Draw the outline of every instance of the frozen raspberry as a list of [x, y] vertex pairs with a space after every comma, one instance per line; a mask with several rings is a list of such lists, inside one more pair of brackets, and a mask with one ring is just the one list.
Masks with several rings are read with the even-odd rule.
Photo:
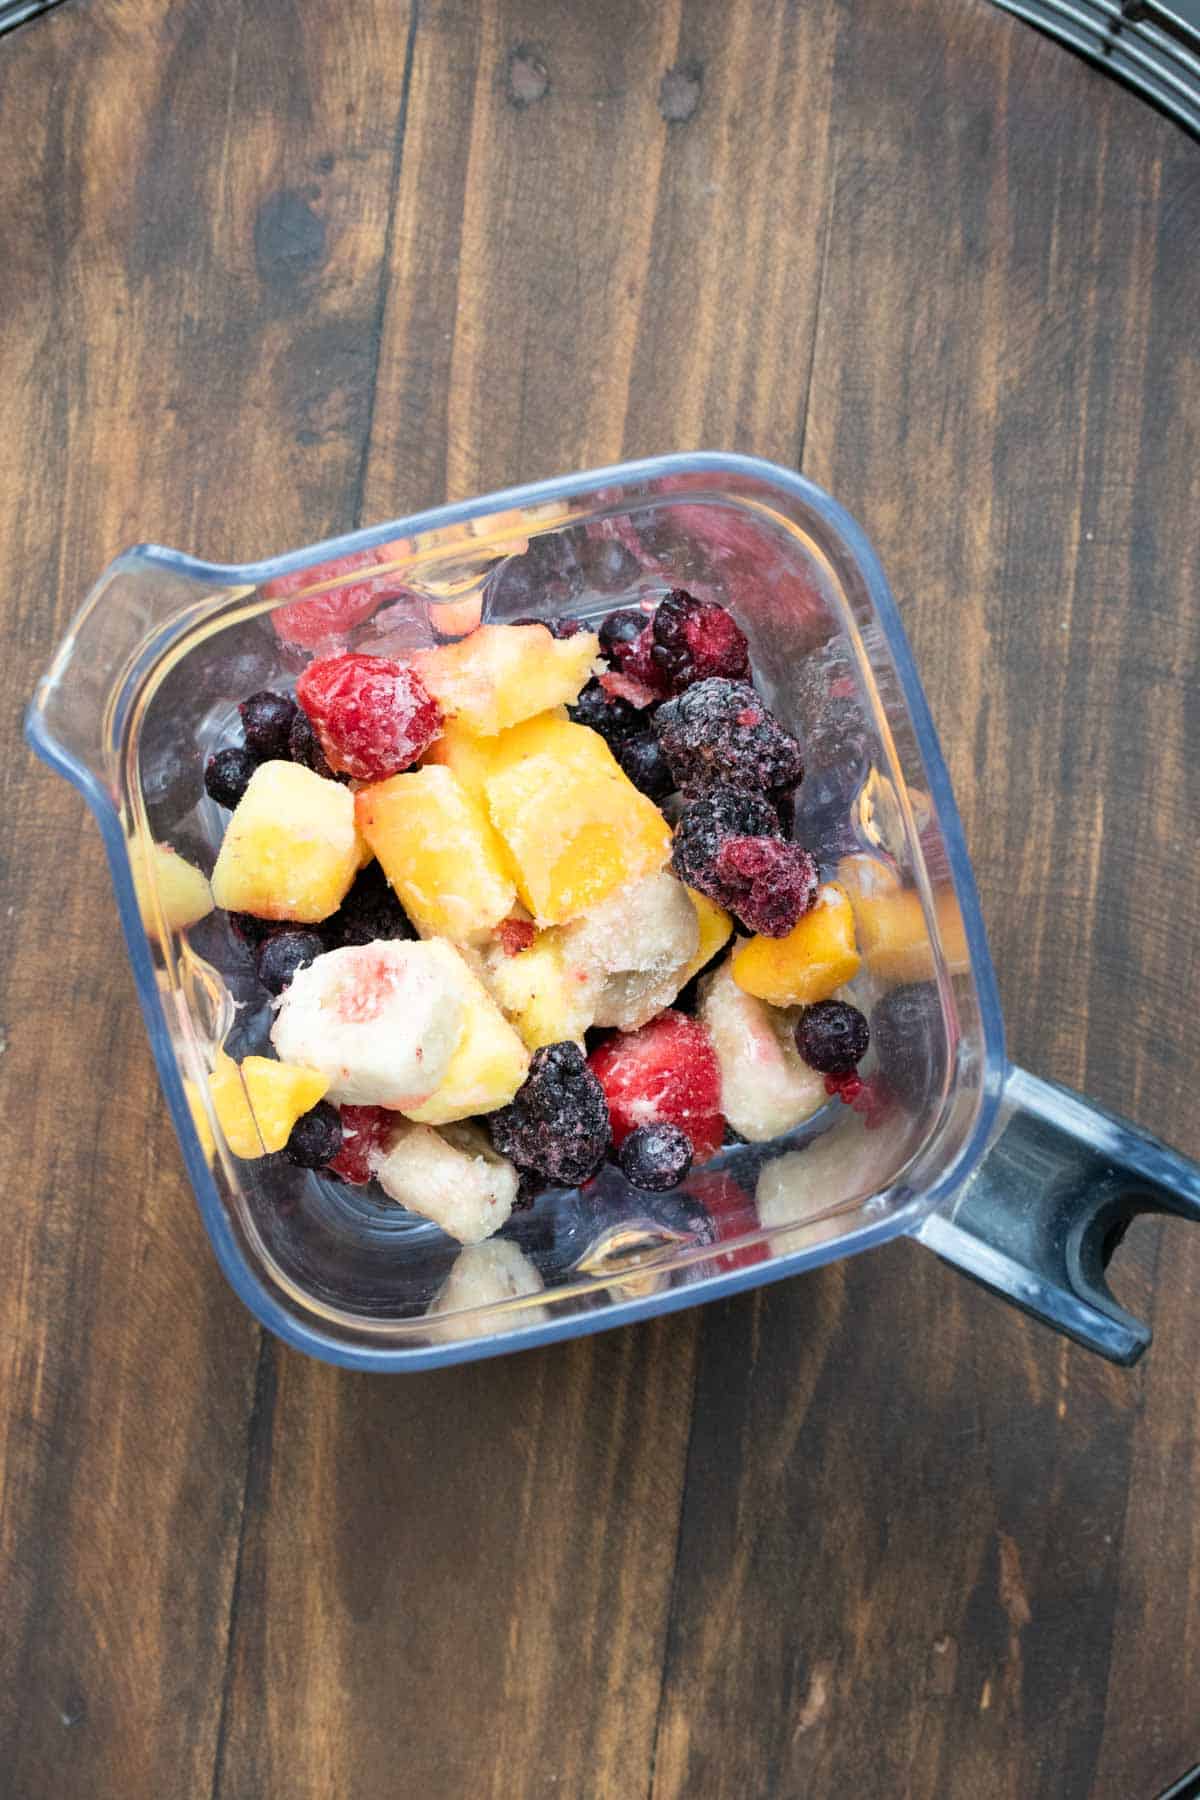
[[381, 781], [409, 767], [441, 732], [442, 713], [415, 671], [388, 658], [349, 654], [313, 662], [297, 682], [297, 699], [308, 716], [331, 768], [363, 781]]
[[747, 640], [729, 611], [714, 602], [698, 599], [683, 589], [674, 589], [660, 604], [653, 618], [653, 659], [676, 693], [708, 677], [748, 679], [750, 669]]
[[718, 871], [718, 858], [723, 844], [732, 837], [779, 837], [781, 833], [777, 811], [767, 798], [726, 787], [715, 787], [702, 796], [687, 801], [676, 825], [672, 853], [672, 867], [681, 880], [723, 905], [733, 899]]
[[669, 1009], [634, 1033], [618, 1033], [594, 1050], [588, 1061], [606, 1096], [614, 1143], [619, 1149], [632, 1132], [645, 1125], [665, 1123], [677, 1126], [689, 1139], [697, 1162], [713, 1156], [723, 1141], [720, 1067], [707, 1032], [696, 1020]]
[[329, 1160], [328, 1168], [347, 1182], [363, 1186], [371, 1180], [370, 1156], [384, 1148], [397, 1119], [394, 1113], [383, 1107], [344, 1105], [339, 1109], [342, 1135], [341, 1147]]
[[[303, 600], [293, 600], [274, 609], [269, 620], [280, 641], [311, 650], [349, 631], [369, 617], [382, 602], [390, 582], [376, 575]], [[264, 583], [262, 590], [263, 597], [284, 600], [288, 596], [356, 571], [378, 567], [377, 551], [365, 550]]]
[[269, 690], [261, 690], [238, 705], [246, 748], [261, 760], [288, 759], [290, 732], [298, 709], [292, 697]]
[[374, 861], [359, 873], [336, 913], [322, 923], [321, 930], [330, 948], [367, 944], [381, 940], [411, 939], [417, 935], [378, 862]]
[[231, 747], [220, 751], [210, 758], [205, 768], [204, 781], [205, 790], [211, 798], [224, 808], [232, 810], [238, 805], [258, 764], [258, 759], [249, 751], [241, 748]]
[[818, 869], [811, 855], [800, 847], [771, 836], [733, 836], [725, 839], [718, 850], [715, 867], [716, 878], [730, 898], [727, 903], [748, 930], [773, 938], [785, 937], [814, 903], [819, 885]]
[[532, 920], [513, 918], [501, 921], [496, 934], [503, 952], [507, 956], [516, 955], [529, 948], [536, 938], [537, 930]]
[[284, 931], [274, 933], [261, 944], [256, 958], [256, 969], [260, 983], [270, 994], [279, 995], [290, 982], [299, 969], [311, 963], [325, 951], [325, 943], [319, 932], [308, 930]]
[[799, 742], [777, 722], [749, 683], [714, 677], [697, 682], [656, 710], [653, 725], [678, 785], [687, 794], [718, 784], [739, 787], [755, 794], [794, 787], [804, 774]]
[[329, 1165], [342, 1149], [342, 1126], [337, 1108], [325, 1101], [321, 1101], [298, 1119], [289, 1136], [284, 1150], [288, 1160], [302, 1168], [316, 1169]]
[[576, 723], [594, 729], [615, 749], [620, 744], [644, 729], [644, 719], [639, 710], [625, 699], [608, 693], [599, 680], [592, 678], [583, 688], [574, 704], [569, 709], [571, 719]]
[[609, 1119], [603, 1091], [576, 1044], [564, 1041], [537, 1049], [531, 1060], [528, 1076], [511, 1104], [486, 1117], [495, 1147], [521, 1168], [528, 1169], [561, 1186], [574, 1187], [591, 1178], [604, 1158], [610, 1136]]
[[800, 1055], [811, 1068], [827, 1075], [841, 1076], [852, 1073], [866, 1054], [870, 1040], [870, 1030], [865, 1016], [854, 1005], [834, 1000], [826, 1000], [804, 1008], [795, 1029], [795, 1041]]
[[326, 759], [308, 716], [301, 708], [297, 708], [289, 735], [288, 748], [288, 758], [327, 779], [347, 780], [345, 776], [336, 775]]
[[635, 787], [654, 801], [660, 801], [674, 790], [674, 781], [658, 741], [652, 732], [644, 731], [617, 747], [616, 754], [621, 767]]
[[636, 1128], [625, 1139], [618, 1154], [618, 1162], [631, 1186], [642, 1191], [655, 1192], [665, 1191], [678, 1185], [690, 1170], [693, 1158], [692, 1142], [678, 1126], [665, 1122], [658, 1122]]

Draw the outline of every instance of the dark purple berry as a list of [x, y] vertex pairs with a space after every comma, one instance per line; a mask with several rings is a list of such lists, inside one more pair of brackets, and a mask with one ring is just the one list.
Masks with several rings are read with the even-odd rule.
[[811, 855], [797, 845], [772, 836], [730, 836], [721, 845], [716, 856], [715, 877], [728, 897], [725, 903], [748, 930], [773, 938], [785, 937], [814, 904], [819, 884], [818, 868]]
[[241, 718], [246, 747], [261, 760], [288, 759], [290, 732], [297, 713], [297, 706], [293, 697], [268, 690], [261, 690], [240, 703], [238, 710]]
[[619, 696], [608, 694], [597, 678], [591, 678], [581, 691], [576, 702], [568, 709], [573, 722], [595, 729], [614, 748], [645, 729], [644, 713]]
[[307, 930], [287, 930], [274, 933], [261, 944], [256, 956], [256, 969], [260, 983], [273, 995], [279, 995], [290, 982], [299, 969], [311, 963], [325, 951], [323, 937], [318, 932]]
[[755, 794], [794, 787], [804, 774], [800, 743], [775, 720], [750, 683], [713, 677], [699, 682], [657, 708], [653, 725], [678, 786], [686, 793], [695, 793], [717, 784], [738, 787]]
[[677, 692], [698, 681], [713, 677], [739, 680], [748, 678], [750, 670], [749, 651], [745, 636], [729, 611], [713, 602], [699, 600], [683, 589], [674, 589], [660, 604], [653, 618], [654, 646], [652, 653], [655, 662]]
[[879, 1065], [889, 1089], [910, 1113], [918, 1113], [939, 1094], [944, 1080], [947, 1050], [945, 1027], [938, 990], [933, 983], [914, 983], [898, 987], [885, 994], [873, 1010], [870, 1027]]
[[644, 731], [620, 745], [615, 752], [623, 770], [635, 787], [656, 802], [662, 800], [674, 790], [674, 780], [657, 739], [652, 732]]
[[870, 1030], [865, 1015], [852, 1005], [835, 1000], [827, 1000], [805, 1007], [795, 1027], [795, 1041], [801, 1057], [813, 1069], [826, 1075], [843, 1075], [852, 1073], [867, 1051], [870, 1041]]
[[200, 752], [194, 742], [181, 742], [168, 739], [161, 742], [151, 740], [143, 752], [140, 776], [142, 793], [150, 825], [156, 837], [161, 837], [193, 807], [197, 800], [200, 775]]
[[236, 937], [249, 944], [256, 945], [279, 929], [278, 922], [247, 913], [239, 912], [231, 912], [226, 915], [230, 928]]
[[278, 645], [256, 625], [239, 627], [218, 635], [198, 648], [189, 674], [207, 700], [237, 697], [265, 689], [278, 672]]
[[303, 709], [298, 707], [290, 728], [287, 753], [289, 759], [328, 779], [347, 780], [344, 776], [335, 775], [326, 758], [308, 716]]
[[600, 1083], [588, 1067], [581, 1050], [573, 1042], [557, 1042], [534, 1052], [527, 1077], [511, 1104], [486, 1117], [495, 1147], [522, 1169], [531, 1170], [553, 1184], [575, 1187], [590, 1178], [603, 1160], [610, 1138], [608, 1109]]
[[659, 1192], [678, 1186], [690, 1169], [693, 1157], [692, 1145], [686, 1134], [678, 1126], [663, 1122], [638, 1127], [626, 1137], [618, 1153], [618, 1162], [630, 1185], [642, 1191]]
[[218, 752], [209, 759], [205, 769], [204, 786], [209, 796], [221, 806], [229, 810], [234, 809], [240, 801], [253, 774], [258, 766], [258, 759], [249, 751], [236, 747], [229, 747]]
[[671, 861], [675, 872], [683, 881], [724, 905], [727, 900], [727, 889], [718, 872], [718, 857], [724, 842], [733, 837], [780, 837], [778, 814], [768, 799], [733, 788], [715, 787], [702, 796], [687, 801], [676, 824]]
[[634, 643], [648, 623], [647, 615], [638, 608], [624, 608], [607, 615], [601, 623], [598, 630], [601, 651], [611, 659], [619, 648]]
[[640, 563], [627, 547], [616, 538], [588, 538], [580, 553], [580, 562], [589, 586], [598, 592], [607, 593], [618, 592], [631, 586], [640, 574]]
[[290, 1134], [285, 1147], [285, 1154], [292, 1163], [304, 1168], [319, 1169], [327, 1165], [342, 1149], [342, 1128], [338, 1108], [325, 1101], [321, 1101], [298, 1119]]
[[378, 862], [374, 861], [359, 873], [337, 912], [322, 923], [322, 934], [332, 947], [367, 944], [379, 940], [408, 939], [415, 937], [415, 931]]

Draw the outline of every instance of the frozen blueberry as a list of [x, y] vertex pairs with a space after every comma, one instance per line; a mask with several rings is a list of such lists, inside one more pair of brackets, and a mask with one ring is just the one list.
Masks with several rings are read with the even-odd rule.
[[205, 790], [211, 798], [224, 808], [232, 810], [240, 801], [258, 764], [258, 759], [249, 751], [236, 747], [229, 747], [218, 752], [210, 758], [205, 770], [204, 781]]
[[291, 696], [268, 690], [261, 690], [240, 703], [238, 710], [241, 718], [246, 748], [261, 760], [288, 759], [290, 732], [297, 713], [297, 704]]
[[658, 741], [652, 731], [644, 731], [617, 746], [616, 752], [619, 763], [627, 776], [640, 791], [656, 802], [662, 800], [674, 790], [674, 780]]
[[812, 1069], [828, 1075], [850, 1074], [866, 1054], [870, 1040], [870, 1030], [864, 1014], [851, 1004], [827, 999], [803, 1009], [795, 1028], [795, 1041], [800, 1055]]
[[359, 873], [337, 912], [322, 924], [322, 934], [332, 947], [367, 944], [379, 940], [410, 939], [417, 935], [378, 862], [374, 861]]
[[141, 773], [141, 787], [149, 821], [155, 835], [160, 838], [194, 806], [199, 796], [200, 780], [200, 752], [194, 741], [180, 741], [166, 736], [158, 740], [150, 739], [143, 754]]
[[347, 780], [344, 776], [335, 775], [326, 758], [310, 721], [303, 709], [298, 707], [290, 728], [287, 752], [289, 759], [328, 779]]
[[621, 744], [645, 729], [645, 720], [643, 712], [618, 695], [609, 695], [596, 677], [592, 678], [583, 688], [576, 701], [569, 709], [570, 717], [574, 722], [596, 730], [614, 750]]
[[320, 933], [308, 930], [278, 931], [264, 940], [257, 953], [256, 966], [259, 982], [273, 995], [281, 994], [299, 969], [311, 963], [324, 952], [325, 946]]
[[292, 1163], [304, 1168], [319, 1169], [328, 1164], [342, 1148], [342, 1128], [338, 1108], [327, 1102], [322, 1101], [298, 1119], [290, 1134], [285, 1147], [285, 1154]]
[[670, 1123], [660, 1122], [637, 1127], [624, 1141], [618, 1153], [618, 1162], [630, 1185], [640, 1190], [654, 1192], [665, 1191], [678, 1185], [690, 1170], [693, 1154], [691, 1142], [680, 1128]]
[[613, 612], [602, 620], [598, 632], [601, 651], [611, 659], [623, 646], [631, 645], [638, 639], [648, 622], [647, 615], [638, 608], [624, 608]]
[[900, 986], [885, 994], [872, 1011], [870, 1029], [880, 1067], [889, 1089], [909, 1112], [916, 1113], [941, 1090], [946, 1064], [945, 1028], [938, 991], [934, 983], [914, 983]]
[[535, 1050], [526, 1080], [511, 1103], [486, 1117], [495, 1147], [522, 1169], [529, 1170], [560, 1186], [573, 1187], [589, 1179], [603, 1160], [610, 1138], [608, 1109], [600, 1083], [588, 1067], [581, 1050], [573, 1042], [560, 1042]]
[[580, 550], [580, 562], [589, 586], [601, 593], [614, 593], [630, 587], [640, 574], [640, 565], [636, 557], [616, 538], [589, 538]]

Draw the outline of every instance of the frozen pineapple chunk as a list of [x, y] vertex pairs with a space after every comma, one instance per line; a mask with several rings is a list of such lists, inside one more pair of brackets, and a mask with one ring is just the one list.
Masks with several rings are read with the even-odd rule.
[[419, 933], [425, 937], [441, 936], [466, 942], [480, 941], [512, 911], [517, 891], [506, 869], [503, 849], [480, 802], [447, 766], [434, 765], [399, 774], [360, 790], [354, 800], [358, 826]]
[[130, 852], [134, 882], [143, 923], [148, 931], [153, 927], [156, 899], [166, 928], [170, 931], [180, 931], [196, 923], [212, 910], [213, 898], [209, 883], [201, 871], [165, 844], [151, 843], [145, 846], [131, 845]]
[[481, 626], [459, 641], [416, 653], [411, 663], [445, 714], [479, 736], [493, 735], [536, 714], [575, 699], [588, 679], [600, 647], [596, 634], [581, 632], [570, 638], [557, 641], [543, 624]]
[[228, 824], [212, 878], [213, 900], [222, 908], [270, 919], [315, 923], [329, 917], [341, 903], [360, 866], [362, 844], [355, 827], [354, 798], [348, 788], [293, 762], [267, 761], [256, 769]]
[[[497, 1303], [543, 1292], [544, 1284], [537, 1269], [516, 1244], [503, 1238], [486, 1243], [466, 1246], [460, 1252], [445, 1283], [426, 1311], [429, 1319], [437, 1322], [433, 1333], [439, 1341], [470, 1338], [478, 1335], [479, 1317], [483, 1310]], [[521, 1310], [521, 1324], [539, 1323], [547, 1316], [545, 1307], [537, 1306]]]
[[733, 978], [744, 991], [777, 1006], [809, 1005], [828, 998], [857, 974], [861, 961], [855, 945], [854, 916], [846, 892], [834, 882], [821, 886], [813, 907], [784, 938], [756, 936], [736, 947], [732, 957]]
[[494, 1150], [485, 1132], [475, 1125], [452, 1125], [439, 1132], [424, 1124], [399, 1121], [382, 1155], [373, 1160], [373, 1170], [385, 1192], [398, 1204], [433, 1220], [448, 1234], [469, 1245], [490, 1237], [510, 1216], [519, 1181], [514, 1166]]
[[573, 1041], [582, 1045], [585, 1033], [593, 1023], [595, 1004], [603, 977], [577, 963], [568, 968], [561, 934], [556, 929], [543, 932], [529, 949], [494, 963], [490, 980], [495, 997], [512, 1020], [529, 1051], [557, 1042]]
[[709, 1033], [721, 1070], [721, 1111], [734, 1130], [751, 1142], [765, 1142], [785, 1133], [815, 1113], [827, 1100], [823, 1076], [805, 1065], [794, 1044], [794, 1018], [774, 1010], [738, 987], [727, 959], [703, 982], [698, 1017]]
[[296, 1121], [320, 1101], [328, 1089], [328, 1079], [319, 1070], [249, 1055], [239, 1067], [224, 1051], [219, 1051], [209, 1082], [214, 1109], [230, 1151], [240, 1158], [249, 1159], [284, 1149]]
[[525, 1079], [530, 1058], [522, 1040], [454, 946], [436, 938], [422, 946], [435, 960], [446, 991], [460, 1003], [462, 1015], [461, 1037], [442, 1078], [426, 1102], [399, 1108], [411, 1119], [431, 1125], [441, 1125], [496, 1110], [509, 1102]]
[[671, 832], [660, 812], [626, 777], [601, 736], [588, 728], [560, 720], [539, 718], [505, 735], [498, 746], [495, 768], [484, 783], [491, 821], [505, 842], [522, 900], [539, 925], [559, 924], [594, 906], [620, 886], [661, 869], [670, 854]]
[[680, 981], [681, 987], [708, 964], [719, 949], [727, 942], [733, 931], [733, 920], [726, 911], [702, 893], [689, 887], [687, 892], [696, 912], [699, 929], [699, 941], [695, 954], [683, 972]]

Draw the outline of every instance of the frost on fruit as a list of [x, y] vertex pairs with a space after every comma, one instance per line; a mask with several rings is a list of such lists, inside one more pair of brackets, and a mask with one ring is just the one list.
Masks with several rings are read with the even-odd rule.
[[355, 797], [355, 814], [361, 834], [372, 849], [410, 919], [423, 937], [444, 936], [453, 941], [476, 942], [485, 937], [512, 912], [517, 896], [503, 847], [480, 800], [447, 766], [432, 764], [361, 789]]
[[349, 789], [291, 761], [269, 761], [258, 766], [229, 821], [213, 873], [212, 890], [214, 902], [230, 912], [249, 913], [265, 919], [317, 923], [335, 913], [360, 868], [361, 842], [354, 823], [354, 798]]
[[411, 663], [444, 713], [478, 736], [490, 736], [557, 705], [574, 701], [588, 679], [600, 645], [595, 635], [584, 631], [564, 640], [555, 639], [543, 624], [481, 626], [461, 640], [416, 653]]
[[827, 1100], [823, 1077], [805, 1064], [795, 1048], [792, 1019], [741, 990], [734, 979], [728, 958], [703, 984], [698, 1016], [707, 1028], [720, 1065], [722, 1111], [731, 1127], [750, 1142], [766, 1142], [789, 1131], [819, 1110]]
[[218, 1050], [215, 1067], [209, 1078], [210, 1092], [216, 1117], [231, 1153], [246, 1160], [283, 1149], [297, 1120], [323, 1098], [328, 1086], [327, 1077], [317, 1069], [250, 1055], [239, 1065], [223, 1052]]
[[443, 993], [460, 1007], [461, 1028], [457, 1046], [435, 1090], [422, 1103], [399, 1108], [412, 1118], [436, 1126], [492, 1113], [512, 1100], [525, 1078], [530, 1058], [523, 1041], [456, 948], [443, 940], [432, 940], [421, 947], [428, 952], [436, 968]]
[[646, 1023], [673, 1000], [700, 945], [700, 928], [697, 912], [685, 887], [665, 870], [627, 884], [562, 930], [562, 947], [567, 970], [578, 969], [584, 978], [600, 977], [594, 1001], [592, 1024], [631, 1031]]
[[[470, 1338], [479, 1334], [482, 1324], [478, 1314], [492, 1305], [541, 1293], [545, 1286], [537, 1269], [516, 1244], [502, 1238], [482, 1244], [468, 1245], [461, 1250], [442, 1289], [428, 1307], [427, 1316], [433, 1327], [431, 1334], [438, 1342]], [[520, 1310], [520, 1325], [539, 1323], [546, 1317], [546, 1308], [538, 1306]]]
[[451, 1236], [466, 1244], [476, 1244], [491, 1236], [510, 1217], [519, 1179], [513, 1165], [494, 1150], [485, 1132], [475, 1125], [457, 1124], [437, 1130], [428, 1125], [400, 1120], [384, 1150], [373, 1159], [373, 1169], [382, 1188], [397, 1204], [432, 1220]]
[[142, 921], [147, 931], [153, 930], [157, 908], [168, 931], [181, 931], [203, 919], [213, 908], [213, 895], [208, 881], [200, 870], [180, 856], [169, 845], [157, 843], [141, 844], [135, 843], [130, 846], [131, 867]]

